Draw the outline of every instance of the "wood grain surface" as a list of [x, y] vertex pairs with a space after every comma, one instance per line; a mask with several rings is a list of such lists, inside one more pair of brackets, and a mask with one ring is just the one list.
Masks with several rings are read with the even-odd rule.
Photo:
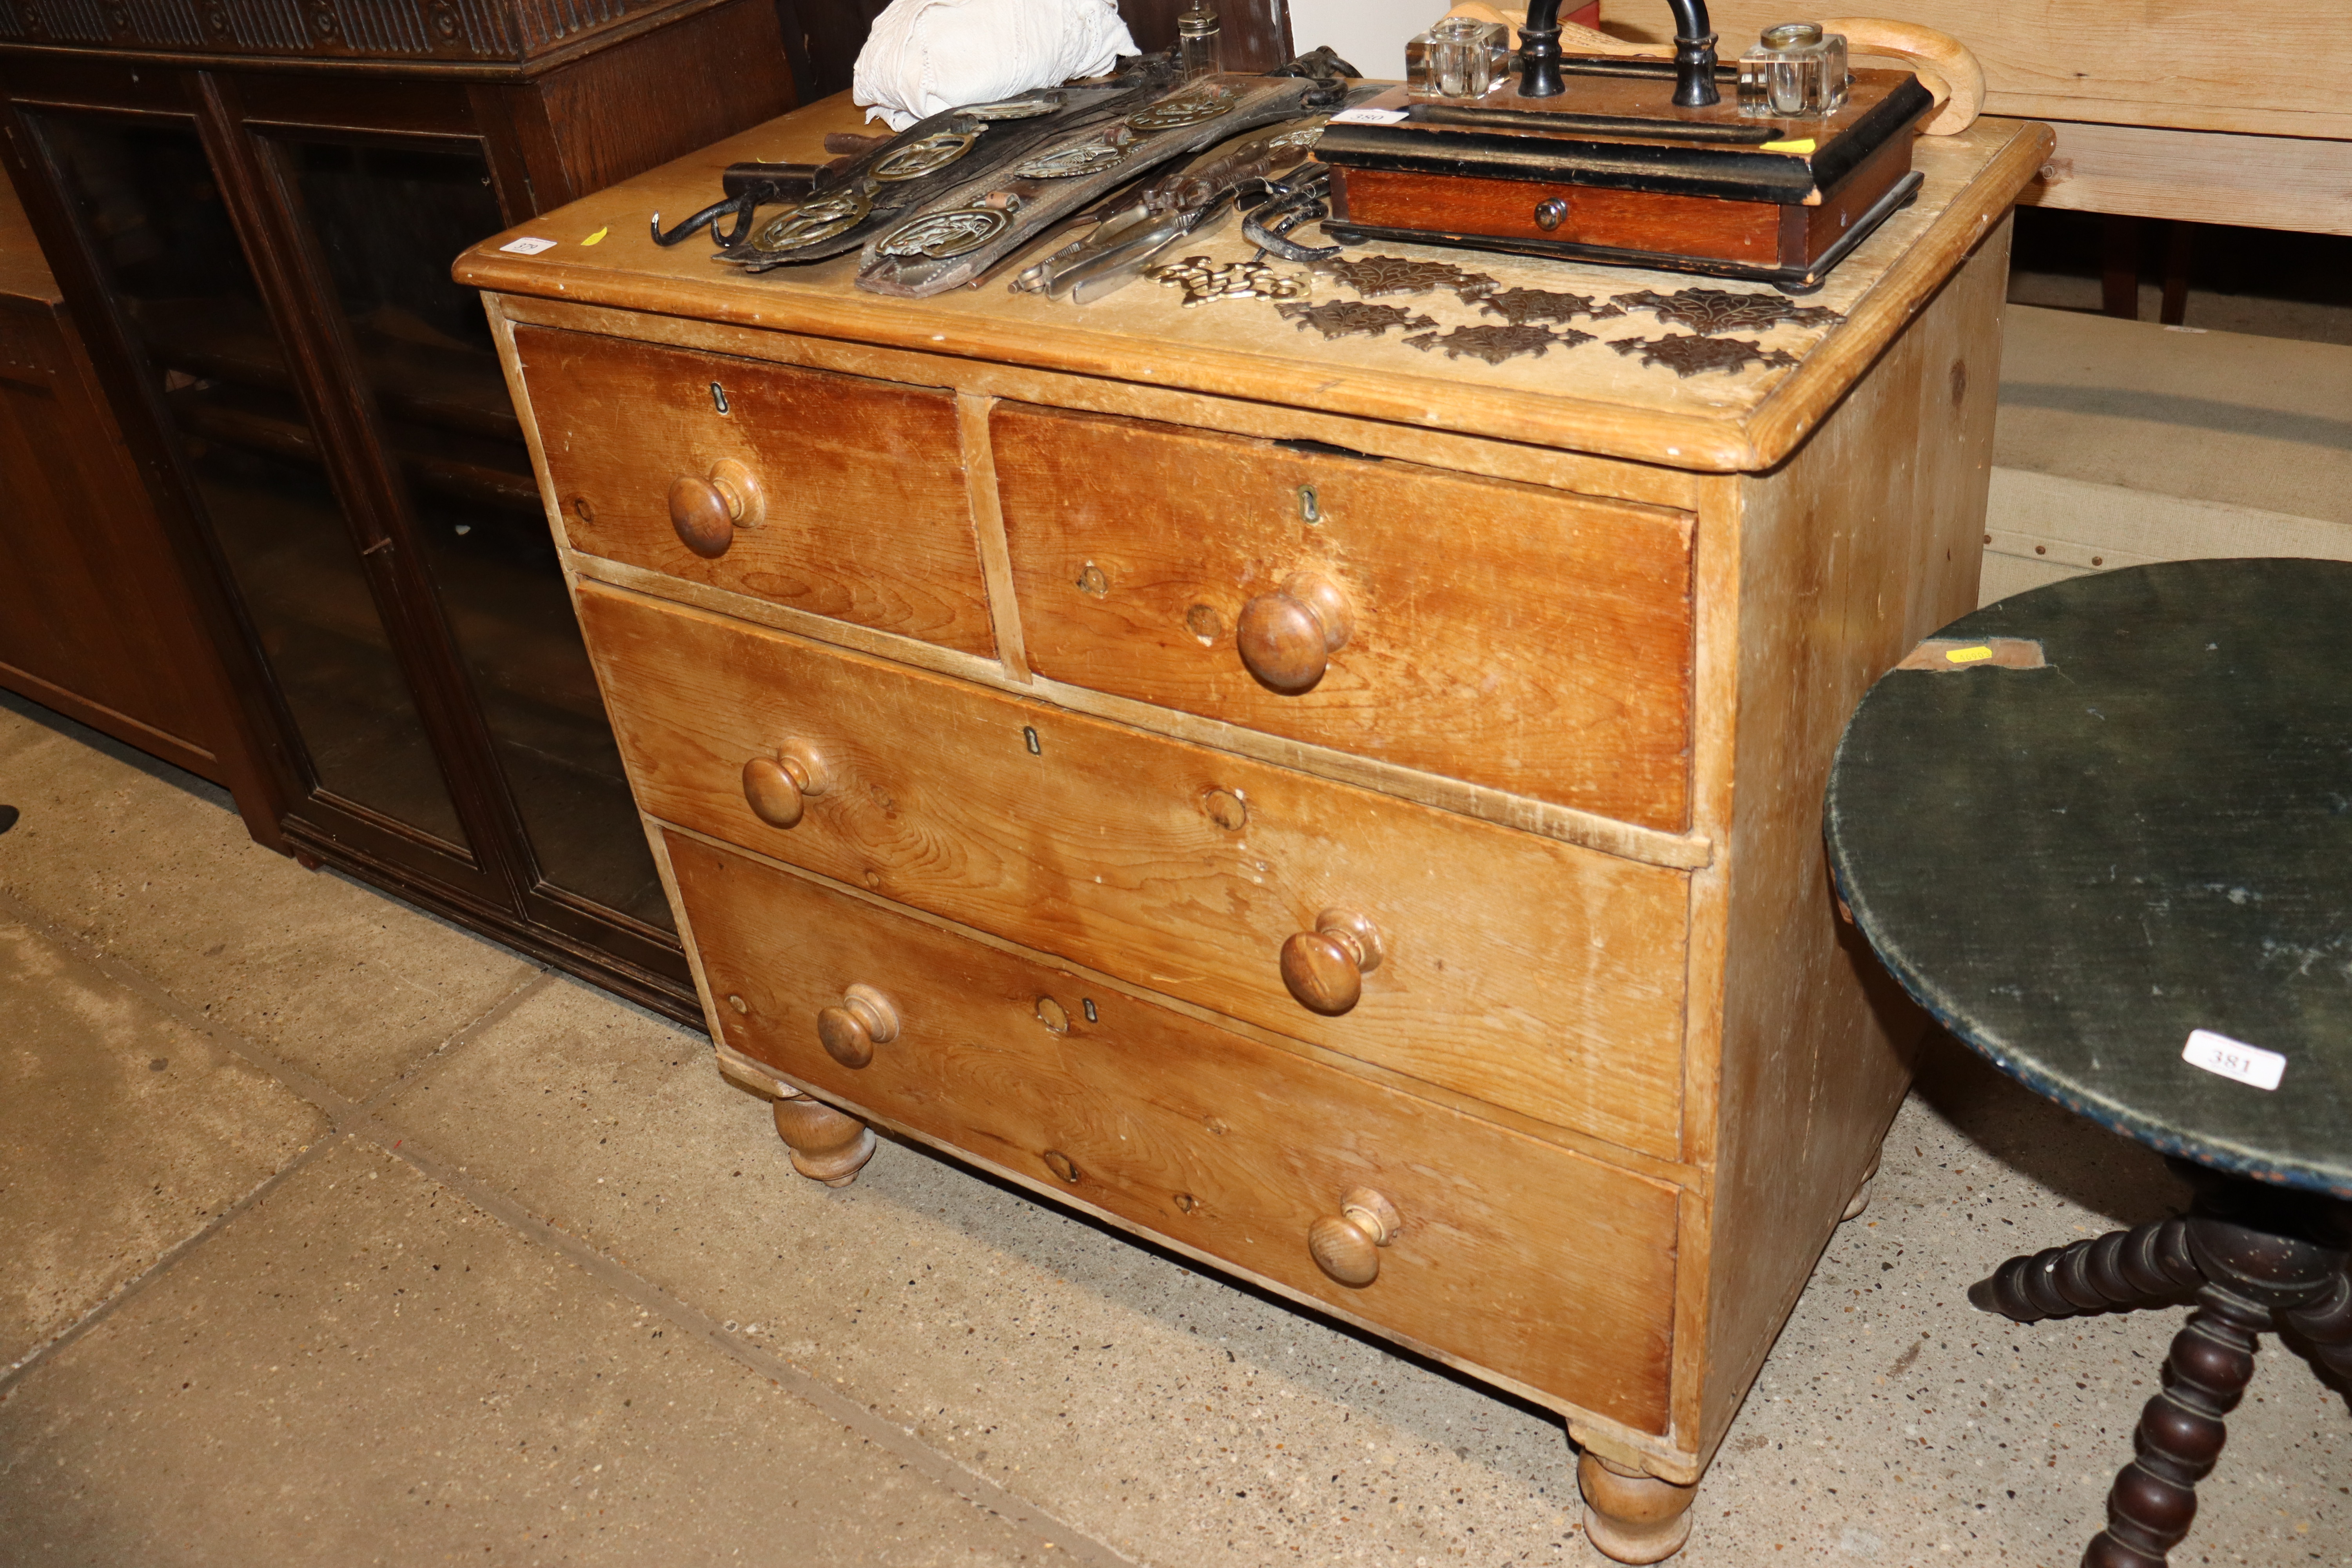
[[[1349, 168], [1335, 174], [1335, 199], [1344, 199], [1341, 216], [1364, 226], [1579, 244], [1695, 256], [1769, 265], [1778, 261], [1781, 208], [1771, 204], [1511, 180]], [[1537, 222], [1536, 206], [1554, 197], [1567, 205], [1565, 218], [1548, 230]]]
[[[658, 210], [675, 219], [714, 200], [720, 169], [739, 159], [824, 161], [823, 134], [859, 127], [845, 97], [826, 101], [614, 186], [468, 251], [456, 264], [458, 279], [475, 287], [945, 356], [985, 366], [1035, 366], [1140, 386], [1309, 406], [1328, 413], [1708, 471], [1759, 470], [1781, 461], [1920, 309], [1951, 265], [2002, 214], [2042, 160], [2049, 134], [2041, 128], [1984, 119], [1961, 135], [1922, 139], [1914, 154], [1925, 180], [1918, 201], [1888, 218], [1809, 301], [1845, 313], [1843, 325], [1774, 328], [1768, 342], [1806, 360], [1804, 367], [1683, 377], [1592, 343], [1496, 365], [1415, 353], [1394, 335], [1328, 341], [1299, 331], [1262, 300], [1184, 310], [1173, 290], [1137, 284], [1084, 308], [991, 286], [913, 301], [856, 292], [846, 260], [748, 277], [711, 260], [700, 243], [661, 250], [646, 237], [646, 220]], [[1502, 285], [1592, 294], [1690, 287], [1687, 277], [1588, 264], [1481, 255], [1475, 266]], [[1245, 259], [1253, 250], [1231, 225], [1184, 247], [1221, 261]], [[1414, 299], [1446, 325], [1479, 322], [1476, 308], [1439, 292]], [[1602, 324], [1602, 337], [1655, 336], [1655, 322], [1638, 315]], [[539, 257], [503, 254], [497, 247], [523, 234], [558, 242]], [[1459, 251], [1384, 245], [1381, 252], [1459, 264]], [[1783, 416], [1759, 426], [1759, 410], [1784, 388], [1792, 394]], [[1813, 362], [1835, 353], [1830, 374], [1808, 374]], [[1347, 298], [1326, 286], [1317, 298]], [[593, 249], [582, 242], [609, 229]]]
[[[635, 787], [648, 812], [908, 904], [1317, 1045], [1651, 1153], [1671, 1158], [1678, 1150], [1685, 875], [1527, 836], [583, 583], [578, 602]], [[1363, 913], [1381, 930], [1385, 954], [1351, 1012], [1325, 1018], [1295, 1001], [1280, 976], [1281, 945], [1332, 907]], [[750, 810], [740, 782], [745, 763], [789, 744], [814, 752], [833, 781], [792, 829], [772, 828]]]
[[[667, 847], [715, 993], [744, 1003], [719, 1009], [728, 1045], [830, 1098], [922, 1133], [1095, 1208], [1541, 1391], [1643, 1431], [1664, 1429], [1668, 1313], [1675, 1268], [1674, 1190], [1114, 993], [675, 835]], [[1307, 1231], [1359, 1186], [1387, 1195], [1403, 1220], [1370, 1286], [1353, 1289], [1328, 1279], [1308, 1255]], [[814, 1016], [853, 984], [874, 985], [894, 1003], [901, 1030], [864, 1068], [843, 1068], [818, 1046]], [[1567, 1323], [1607, 1323], [1607, 1335], [1562, 1333]]]
[[[992, 416], [999, 488], [1032, 669], [1044, 676], [1674, 831], [1687, 820], [1692, 521], [1685, 513], [1587, 499], [1392, 462], [1372, 462], [1132, 421], [1001, 404]], [[1275, 692], [1250, 675], [1235, 648], [1234, 629], [1245, 605], [1302, 570], [1328, 578], [1349, 602], [1353, 626], [1319, 683], [1303, 694]], [[1305, 521], [1300, 491], [1310, 487], [1319, 521]]]
[[[962, 468], [956, 403], [952, 394], [576, 333], [521, 326], [513, 333], [555, 493], [573, 548], [975, 654], [995, 650]], [[765, 495], [765, 522], [737, 530], [726, 553], [708, 560], [687, 549], [673, 529], [667, 498], [675, 479], [702, 477], [730, 459], [753, 471]], [[729, 412], [719, 413], [714, 384], [723, 392]]]

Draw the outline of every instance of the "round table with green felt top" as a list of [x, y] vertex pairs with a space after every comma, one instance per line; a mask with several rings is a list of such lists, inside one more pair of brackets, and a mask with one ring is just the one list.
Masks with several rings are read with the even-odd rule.
[[2265, 559], [2161, 563], [2067, 580], [2002, 600], [1940, 631], [1869, 691], [1850, 722], [1831, 773], [1824, 828], [1841, 900], [1891, 974], [1961, 1041], [2039, 1094], [2174, 1156], [2199, 1193], [2190, 1215], [2010, 1261], [1970, 1292], [1977, 1305], [2022, 1321], [2188, 1299], [2199, 1307], [2172, 1348], [2169, 1385], [2143, 1413], [2139, 1457], [2118, 1476], [2103, 1531], [2084, 1559], [2103, 1568], [2162, 1564], [2194, 1517], [2194, 1483], [2212, 1468], [2262, 1331], [2290, 1326], [2326, 1365], [2352, 1374], [2352, 563]]

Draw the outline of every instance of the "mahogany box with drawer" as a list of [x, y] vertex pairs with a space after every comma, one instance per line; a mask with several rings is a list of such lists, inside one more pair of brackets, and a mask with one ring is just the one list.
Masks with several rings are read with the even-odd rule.
[[[1660, 314], [1688, 280], [1541, 260], [1409, 252], [1402, 260], [1468, 265], [1493, 281], [1404, 298], [1429, 331], [1324, 336], [1257, 300], [1193, 309], [1146, 282], [1082, 310], [990, 286], [922, 302], [857, 294], [846, 261], [750, 278], [646, 239], [648, 215], [698, 207], [730, 160], [806, 157], [855, 114], [836, 100], [598, 195], [468, 252], [457, 276], [484, 290], [583, 627], [701, 989], [721, 1068], [769, 1094], [797, 1167], [837, 1184], [872, 1155], [875, 1126], [938, 1148], [1559, 1411], [1577, 1447], [1594, 1542], [1629, 1561], [1656, 1561], [1682, 1540], [1694, 1489], [1833, 1226], [1867, 1183], [1918, 1031], [1839, 923], [1818, 829], [1825, 766], [1850, 707], [1919, 637], [1975, 605], [2012, 200], [2048, 146], [2041, 127], [1990, 121], [1917, 147], [1925, 189], [1795, 314], [1759, 289], [1742, 326], [1699, 335]], [[1583, 319], [1538, 357], [1454, 357], [1509, 288], [1582, 297]]]

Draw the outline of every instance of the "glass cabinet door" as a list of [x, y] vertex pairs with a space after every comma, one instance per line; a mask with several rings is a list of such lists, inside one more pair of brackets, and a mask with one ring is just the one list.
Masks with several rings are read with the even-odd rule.
[[194, 126], [52, 112], [42, 117], [43, 135], [65, 188], [174, 427], [184, 463], [318, 789], [431, 839], [470, 864], [472, 848], [369, 584], [352, 528], [328, 475], [322, 448]]
[[277, 134], [280, 171], [316, 239], [331, 291], [405, 491], [412, 524], [527, 841], [539, 882], [664, 931], [672, 925], [559, 565], [526, 448], [478, 296], [451, 281], [448, 264], [467, 247], [504, 226], [487, 164], [477, 149], [328, 141]]

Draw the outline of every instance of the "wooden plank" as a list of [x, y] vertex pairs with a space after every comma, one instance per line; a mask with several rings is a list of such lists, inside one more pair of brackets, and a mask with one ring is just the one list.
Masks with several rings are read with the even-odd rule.
[[1830, 759], [1853, 705], [1922, 637], [1973, 607], [1980, 559], [2010, 235], [2004, 222], [1789, 467], [1772, 481], [1747, 480], [1739, 527], [1742, 611], [1734, 816], [1721, 865], [1728, 884], [1727, 943], [1719, 997], [1694, 993], [1694, 1008], [1720, 1011], [1720, 1112], [1709, 1272], [1706, 1383], [1695, 1447], [1706, 1456], [1720, 1439], [1878, 1145], [1909, 1080], [1909, 1051], [1924, 1023], [1836, 914], [1825, 867], [1820, 812]]
[[2244, 135], [2123, 125], [2058, 122], [2056, 147], [2019, 199], [2031, 205], [2158, 218], [2352, 236], [2352, 142]]
[[[513, 334], [554, 493], [573, 548], [978, 655], [994, 652], [990, 613], [962, 473], [957, 406], [950, 394], [524, 326]], [[721, 554], [707, 558], [686, 547], [671, 522], [669, 494], [674, 479], [703, 479], [729, 462], [742, 466], [761, 489], [764, 521], [730, 529]]]
[[[2332, 85], [2352, 77], [2352, 28], [2336, 0], [2263, 5], [2242, 3], [2117, 5], [2112, 0], [1905, 0], [1889, 14], [1955, 36], [1976, 54], [1987, 75], [1986, 112], [2011, 116], [2114, 121], [2294, 136], [2352, 138], [2352, 114]], [[1762, 28], [1790, 18], [1780, 0], [1718, 0], [1708, 8], [1726, 58], [1736, 58], [1755, 43]], [[1617, 37], [1670, 42], [1672, 19], [1657, 0], [1604, 0], [1604, 23]]]
[[[1626, 1425], [1654, 1432], [1664, 1425], [1675, 1191], [1117, 994], [1094, 994], [1078, 976], [1034, 965], [681, 837], [671, 839], [669, 855], [700, 938], [728, 1045], [831, 1098], [877, 1113], [1203, 1253]], [[1350, 1289], [1325, 1277], [1308, 1256], [1307, 1229], [1358, 1187], [1379, 1190], [1403, 1218], [1370, 1285]], [[855, 984], [877, 987], [889, 1002], [898, 1029], [862, 1068], [845, 1068], [818, 1045], [815, 1016]], [[1559, 1333], [1560, 1321], [1608, 1322], [1605, 1341]]]
[[[1679, 1151], [1684, 877], [1306, 777], [584, 584], [578, 601], [633, 783], [646, 811], [889, 898], [1330, 1049], [1665, 1158]], [[1328, 1017], [1308, 1010], [1285, 987], [1281, 950], [1331, 908], [1360, 912], [1377, 927], [1382, 952], [1352, 1009]], [[783, 751], [814, 756], [828, 781], [790, 828], [756, 816], [743, 787], [746, 763]]]
[[[1685, 826], [1688, 791], [1691, 521], [1686, 514], [1577, 498], [1422, 468], [1311, 453], [1155, 425], [1000, 404], [992, 418], [1000, 489], [1032, 668], [1041, 675], [1671, 831]], [[1276, 637], [1243, 629], [1248, 606], [1292, 592], [1298, 573], [1330, 583], [1349, 623], [1341, 647], [1307, 649], [1328, 668], [1309, 689], [1274, 690], [1244, 660], [1273, 652]]]

